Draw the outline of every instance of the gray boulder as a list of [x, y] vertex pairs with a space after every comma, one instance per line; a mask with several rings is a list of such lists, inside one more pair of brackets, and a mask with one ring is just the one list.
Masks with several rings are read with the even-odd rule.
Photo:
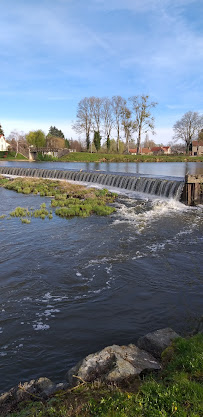
[[169, 346], [173, 340], [179, 337], [180, 337], [177, 333], [170, 328], [165, 328], [163, 329], [157, 330], [146, 335], [140, 338], [139, 338], [137, 343], [139, 348], [145, 350], [151, 354], [156, 358], [160, 359], [161, 357], [162, 352]]
[[150, 354], [138, 348], [136, 345], [131, 344], [127, 346], [121, 346], [115, 345], [109, 346], [98, 352], [87, 356], [84, 360], [80, 361], [76, 366], [70, 369], [66, 376], [67, 381], [72, 386], [79, 384], [81, 381], [90, 382], [97, 380], [119, 383], [133, 377], [139, 376], [142, 373], [146, 373], [155, 370], [160, 370], [162, 365]]
[[6, 415], [11, 410], [16, 407], [16, 405], [22, 401], [31, 400], [39, 400], [43, 398], [47, 398], [50, 395], [56, 390], [56, 386], [50, 379], [41, 377], [41, 378], [20, 384], [12, 388], [7, 392], [0, 395], [0, 416]]

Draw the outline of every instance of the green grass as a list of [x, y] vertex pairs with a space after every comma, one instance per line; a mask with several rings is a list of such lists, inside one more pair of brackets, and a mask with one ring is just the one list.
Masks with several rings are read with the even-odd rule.
[[174, 342], [172, 347], [166, 350], [163, 355], [163, 363], [164, 369], [157, 375], [147, 377], [142, 380], [137, 380], [131, 381], [128, 386], [123, 387], [109, 386], [99, 383], [81, 385], [75, 389], [56, 393], [50, 400], [43, 402], [33, 402], [19, 405], [19, 409], [8, 417], [117, 417], [170, 417], [174, 416], [181, 417], [199, 417], [203, 415], [203, 389], [202, 385], [203, 369], [203, 360], [202, 356], [203, 348], [203, 335], [198, 335], [185, 339], [179, 338]]
[[13, 151], [3, 152], [1, 150], [0, 155], [0, 160], [26, 160], [29, 158], [23, 157], [25, 156], [19, 153], [16, 156], [16, 152]]
[[188, 155], [139, 155], [117, 154], [94, 153], [80, 152], [74, 152], [66, 155], [58, 159], [59, 161], [68, 162], [183, 162], [187, 161], [194, 162], [203, 161], [203, 156], [197, 156], [193, 157]]

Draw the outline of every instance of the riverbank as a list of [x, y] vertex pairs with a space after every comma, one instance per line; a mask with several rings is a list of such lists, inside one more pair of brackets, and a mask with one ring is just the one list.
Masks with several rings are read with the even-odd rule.
[[[97, 358], [97, 375], [88, 380], [78, 377], [78, 385], [65, 387], [60, 383], [54, 393], [49, 395], [48, 391], [53, 388], [50, 380], [44, 378], [21, 385], [0, 397], [1, 417], [52, 417], [133, 417], [137, 416], [150, 417], [162, 416], [199, 417], [202, 411], [203, 389], [201, 384], [203, 375], [202, 363], [203, 335], [200, 333], [188, 338], [175, 337], [175, 333], [170, 329], [164, 329], [152, 333], [144, 337], [145, 348], [152, 349], [156, 356], [155, 346], [164, 346], [166, 340], [161, 332], [173, 334], [172, 341], [162, 353], [160, 363], [160, 371], [152, 372], [149, 376], [147, 370], [129, 378], [129, 370], [127, 365], [125, 378], [116, 383], [110, 383], [102, 382], [102, 378], [97, 379], [102, 367]], [[88, 369], [88, 357], [91, 364], [98, 353], [85, 358], [86, 370]], [[119, 347], [132, 350], [135, 345]], [[126, 369], [122, 369], [123, 375]], [[92, 369], [91, 375], [95, 374]], [[116, 367], [122, 365], [117, 363]], [[132, 364], [133, 356], [130, 361]], [[42, 387], [44, 391], [42, 396]], [[154, 363], [158, 360], [154, 359]]]
[[[39, 161], [44, 162], [94, 162], [98, 163], [103, 162], [203, 162], [203, 156], [176, 155], [139, 155], [117, 154], [91, 153], [82, 152], [72, 152], [60, 158], [53, 157], [47, 154], [44, 158], [40, 157]], [[15, 155], [9, 155], [4, 157], [0, 157], [0, 161], [16, 161], [24, 162], [29, 160], [19, 153], [16, 158]], [[29, 162], [35, 162], [34, 160]]]
[[139, 155], [117, 154], [87, 153], [83, 152], [79, 153], [75, 152], [76, 153], [70, 153], [60, 158], [59, 161], [64, 162], [203, 162], [203, 156], [197, 156], [193, 157], [188, 155]]

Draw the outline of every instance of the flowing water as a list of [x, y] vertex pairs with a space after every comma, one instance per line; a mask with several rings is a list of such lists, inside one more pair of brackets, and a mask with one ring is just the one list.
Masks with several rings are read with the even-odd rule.
[[[22, 224], [18, 218], [0, 219], [0, 239], [1, 243], [0, 260], [0, 390], [3, 391], [20, 382], [41, 376], [46, 376], [58, 382], [62, 381], [67, 370], [85, 355], [98, 350], [109, 344], [136, 343], [138, 337], [152, 330], [168, 326], [183, 334], [191, 330], [202, 313], [202, 242], [203, 238], [202, 207], [187, 207], [176, 200], [142, 194], [127, 190], [120, 194], [115, 204], [116, 213], [108, 217], [98, 217], [63, 219], [54, 215], [53, 220], [32, 219], [30, 224]], [[8, 214], [18, 206], [38, 208], [42, 202], [50, 205], [50, 198], [19, 194], [12, 191], [0, 188], [0, 214]]]

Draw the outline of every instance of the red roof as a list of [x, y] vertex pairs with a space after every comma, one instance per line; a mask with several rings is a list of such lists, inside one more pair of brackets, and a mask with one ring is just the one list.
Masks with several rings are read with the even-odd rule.
[[192, 144], [194, 146], [203, 146], [203, 141], [193, 141]]
[[137, 149], [129, 149], [129, 152], [132, 153], [137, 153]]
[[147, 154], [151, 153], [151, 149], [149, 148], [142, 148], [141, 151], [142, 154]]
[[159, 151], [162, 150], [162, 147], [152, 147], [151, 150], [153, 152]]

